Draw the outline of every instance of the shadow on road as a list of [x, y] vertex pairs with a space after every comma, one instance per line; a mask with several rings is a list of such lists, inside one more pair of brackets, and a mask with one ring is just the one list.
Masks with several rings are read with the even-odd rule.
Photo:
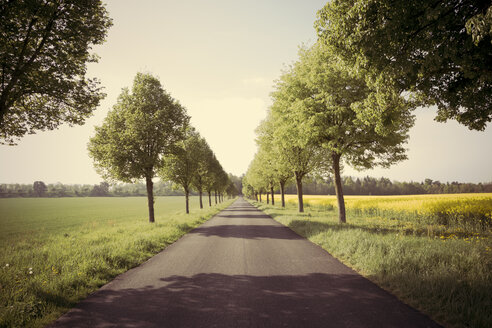
[[149, 286], [139, 289], [127, 289], [118, 291], [102, 290], [87, 299], [60, 321], [52, 327], [105, 327], [109, 326], [128, 327], [439, 327], [423, 315], [401, 303], [364, 279], [357, 275], [341, 275], [313, 274], [302, 276], [264, 276], [228, 275], [209, 273], [190, 276], [173, 276], [161, 279], [165, 287], [156, 288]]
[[287, 239], [291, 240], [304, 239], [287, 228], [283, 226], [253, 225], [216, 225], [214, 226], [206, 226], [197, 228], [190, 232], [190, 235], [195, 234], [199, 234], [203, 236], [216, 236], [224, 238], [262, 239]]

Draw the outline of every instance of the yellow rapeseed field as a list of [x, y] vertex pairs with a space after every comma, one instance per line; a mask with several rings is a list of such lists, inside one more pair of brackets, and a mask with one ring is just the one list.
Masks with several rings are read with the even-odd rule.
[[[421, 223], [460, 227], [467, 230], [488, 230], [492, 225], [492, 193], [483, 193], [479, 194], [445, 194], [390, 196], [345, 196], [345, 201], [347, 213], [354, 215], [377, 216], [394, 219], [416, 221]], [[305, 206], [328, 210], [337, 206], [336, 196], [316, 195], [306, 195], [304, 198]], [[286, 195], [287, 204], [297, 204], [297, 195]]]

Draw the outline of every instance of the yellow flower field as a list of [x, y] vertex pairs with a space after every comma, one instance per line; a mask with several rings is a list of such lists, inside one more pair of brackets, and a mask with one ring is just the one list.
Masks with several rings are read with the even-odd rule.
[[[420, 223], [459, 227], [468, 230], [488, 230], [492, 225], [492, 193], [484, 193], [480, 194], [446, 194], [391, 196], [345, 196], [346, 212], [351, 215], [377, 216], [406, 221], [416, 221]], [[336, 196], [314, 195], [304, 195], [305, 206], [327, 210], [331, 209], [337, 206]], [[286, 195], [286, 204], [297, 204], [297, 195]]]

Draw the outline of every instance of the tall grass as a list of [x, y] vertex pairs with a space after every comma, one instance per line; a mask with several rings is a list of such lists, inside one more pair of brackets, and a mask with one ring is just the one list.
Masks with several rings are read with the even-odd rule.
[[[0, 327], [42, 326], [58, 317], [63, 312], [72, 307], [81, 299], [119, 274], [141, 263], [175, 241], [184, 234], [214, 215], [228, 205], [231, 200], [210, 209], [194, 210], [188, 215], [184, 214], [184, 197], [158, 197], [156, 201], [156, 224], [148, 224], [146, 198], [5, 199], [0, 200], [0, 223], [2, 227], [0, 234]], [[197, 205], [197, 199], [192, 199], [193, 204]]]
[[[348, 223], [343, 225], [338, 224], [338, 218], [331, 197], [327, 196], [307, 197], [306, 213], [297, 214], [293, 200], [286, 209], [270, 205], [255, 203], [260, 208], [280, 222], [323, 248], [382, 287], [388, 290], [407, 303], [423, 311], [439, 322], [450, 327], [492, 327], [491, 297], [492, 285], [492, 244], [490, 227], [481, 227], [477, 232], [477, 225], [473, 224], [468, 231], [466, 225], [443, 224], [434, 217], [430, 220], [417, 214], [422, 208], [426, 211], [434, 211], [434, 205], [445, 211], [452, 210], [454, 204], [464, 204], [453, 196], [424, 197], [420, 196], [382, 197], [348, 197]], [[484, 197], [486, 205], [491, 194], [479, 196], [475, 200]], [[473, 196], [465, 196], [463, 200], [474, 200]], [[458, 215], [467, 215], [462, 207]], [[400, 218], [397, 213], [411, 213]], [[439, 205], [439, 197], [444, 204]]]

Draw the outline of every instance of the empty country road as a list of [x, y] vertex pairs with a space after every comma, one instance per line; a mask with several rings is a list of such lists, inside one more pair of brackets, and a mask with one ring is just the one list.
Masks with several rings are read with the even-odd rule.
[[56, 321], [51, 327], [379, 327], [440, 327], [427, 317], [406, 305], [338, 261], [322, 249], [296, 234], [240, 198], [229, 207], [140, 266], [122, 274], [80, 303], [73, 309]]

